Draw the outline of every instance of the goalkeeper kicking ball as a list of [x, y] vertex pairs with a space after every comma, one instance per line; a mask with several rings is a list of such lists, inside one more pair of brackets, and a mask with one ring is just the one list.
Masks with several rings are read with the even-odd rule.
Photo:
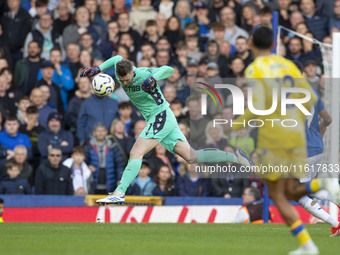
[[95, 76], [95, 77], [92, 81], [92, 88], [96, 96], [102, 97], [106, 96], [110, 94], [114, 91], [115, 87], [115, 83], [113, 79], [110, 75], [104, 74], [99, 74]]

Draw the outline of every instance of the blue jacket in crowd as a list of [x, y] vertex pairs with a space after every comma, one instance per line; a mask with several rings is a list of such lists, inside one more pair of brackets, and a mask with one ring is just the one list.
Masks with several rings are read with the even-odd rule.
[[78, 116], [77, 129], [77, 133], [80, 143], [85, 142], [89, 138], [95, 124], [100, 122], [105, 124], [108, 131], [113, 120], [118, 117], [118, 102], [110, 97], [106, 97], [100, 98], [94, 95], [84, 101], [81, 107], [80, 112]]
[[71, 169], [67, 167], [60, 163], [58, 168], [53, 168], [48, 160], [47, 162], [42, 163], [37, 170], [35, 178], [35, 194], [63, 195], [73, 195], [73, 184], [71, 176]]
[[146, 180], [145, 186], [143, 188], [139, 185], [140, 181], [140, 177], [138, 175], [131, 184], [127, 191], [127, 195], [146, 196], [153, 196], [153, 192], [155, 188], [156, 190], [157, 185], [149, 176]]
[[[124, 170], [125, 165], [123, 157], [115, 143], [114, 143], [106, 136], [105, 158], [106, 158], [105, 164], [106, 172], [106, 183], [107, 191], [110, 192], [114, 191], [117, 185], [117, 181], [121, 179], [122, 174]], [[86, 154], [86, 162], [88, 166], [93, 165], [96, 170], [93, 174], [94, 182], [94, 191], [96, 188], [98, 183], [99, 163], [99, 156], [97, 144], [96, 139], [92, 137], [85, 145], [84, 147]]]
[[178, 195], [181, 196], [208, 196], [210, 193], [210, 182], [208, 179], [204, 179], [200, 178], [194, 182], [189, 177], [188, 173], [187, 173], [177, 179]]
[[[72, 90], [73, 89], [75, 84], [73, 79], [72, 72], [67, 68], [61, 65], [60, 66], [62, 74], [63, 75], [59, 75], [55, 69], [54, 72], [52, 79], [52, 82], [59, 86], [60, 88], [60, 93], [62, 102], [63, 102], [64, 109], [65, 113], [67, 109], [68, 97], [68, 91]], [[42, 77], [42, 72], [40, 68], [37, 79], [39, 81]]]
[[[47, 158], [48, 154], [48, 146], [51, 145], [54, 147], [59, 148], [62, 152], [63, 156], [62, 160], [63, 160], [67, 159], [70, 153], [71, 153], [74, 146], [74, 139], [72, 133], [68, 131], [62, 129], [57, 133], [55, 133], [50, 130], [46, 130], [40, 133], [38, 137], [38, 148], [42, 158]], [[62, 146], [60, 145], [62, 141], [65, 141], [69, 144], [66, 146]]]
[[32, 147], [31, 142], [28, 136], [24, 134], [18, 132], [16, 136], [13, 137], [6, 133], [8, 132], [4, 131], [2, 132], [0, 132], [0, 142], [4, 148], [5, 147], [6, 149], [13, 150], [18, 145], [22, 145], [26, 147], [27, 151], [27, 158], [30, 159], [32, 158]]
[[5, 175], [1, 181], [0, 182], [0, 194], [31, 194], [31, 188], [27, 180], [23, 178], [19, 177], [13, 178], [15, 179], [10, 179], [8, 175]]

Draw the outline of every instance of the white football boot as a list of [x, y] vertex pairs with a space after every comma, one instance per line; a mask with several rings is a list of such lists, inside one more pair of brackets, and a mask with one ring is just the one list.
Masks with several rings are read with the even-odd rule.
[[116, 190], [116, 191], [113, 192], [108, 194], [109, 195], [104, 198], [96, 200], [96, 203], [100, 205], [117, 204], [121, 204], [125, 203], [125, 195], [121, 192]]

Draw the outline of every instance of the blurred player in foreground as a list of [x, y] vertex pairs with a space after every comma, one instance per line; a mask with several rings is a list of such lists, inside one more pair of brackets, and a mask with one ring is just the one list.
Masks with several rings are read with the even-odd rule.
[[248, 166], [252, 165], [250, 160], [244, 152], [239, 149], [235, 154], [213, 149], [204, 149], [196, 151], [191, 148], [187, 140], [179, 128], [175, 117], [156, 82], [167, 78], [174, 72], [173, 68], [167, 66], [163, 66], [159, 68], [137, 68], [132, 66], [131, 62], [118, 55], [109, 59], [98, 67], [90, 68], [86, 68], [81, 72], [80, 76], [93, 76], [105, 70], [114, 66], [115, 70], [116, 78], [132, 102], [139, 110], [147, 122], [147, 125], [138, 138], [130, 152], [130, 158], [117, 188], [113, 193], [109, 193], [107, 197], [96, 201], [100, 204], [116, 204], [125, 202], [125, 193], [127, 189], [138, 174], [141, 167], [143, 156], [160, 143], [169, 151], [179, 155], [189, 163], [209, 163], [226, 162], [239, 163]]
[[[316, 245], [315, 245], [300, 219], [297, 213], [290, 204], [288, 200], [299, 200], [303, 195], [314, 193], [322, 189], [327, 189], [334, 198], [339, 202], [339, 185], [334, 185], [335, 183], [326, 179], [314, 179], [302, 184], [298, 180], [306, 174], [298, 169], [299, 165], [305, 166], [306, 160], [305, 122], [306, 118], [302, 111], [295, 107], [288, 106], [285, 115], [282, 114], [279, 106], [272, 114], [264, 116], [255, 115], [247, 107], [245, 114], [236, 119], [237, 123], [248, 121], [253, 118], [262, 119], [275, 119], [279, 120], [290, 119], [294, 119], [297, 123], [296, 127], [283, 127], [280, 121], [273, 122], [273, 125], [264, 125], [259, 128], [257, 153], [259, 156], [259, 165], [264, 166], [278, 166], [282, 165], [287, 167], [292, 166], [293, 170], [278, 172], [274, 171], [268, 172], [258, 172], [266, 181], [268, 187], [269, 195], [274, 202], [290, 229], [293, 235], [297, 237], [300, 243], [300, 247], [288, 254], [292, 255], [309, 254], [309, 255], [320, 254]], [[260, 110], [266, 110], [271, 108], [273, 100], [273, 89], [279, 90], [284, 87], [291, 87], [300, 88], [306, 90], [310, 93], [311, 97], [308, 102], [302, 104], [305, 109], [311, 109], [317, 99], [315, 94], [310, 86], [296, 66], [290, 61], [282, 57], [270, 54], [273, 46], [273, 31], [269, 28], [265, 26], [260, 26], [254, 32], [250, 40], [250, 44], [253, 52], [256, 58], [252, 64], [248, 66], [245, 72], [248, 84], [251, 86], [253, 91], [252, 100], [254, 108]], [[297, 99], [301, 98], [301, 94], [297, 93], [290, 93], [288, 98], [293, 99]], [[244, 127], [241, 125], [233, 125], [232, 129], [238, 129]], [[298, 171], [294, 171], [295, 166]], [[280, 99], [278, 105], [282, 102]]]
[[[308, 117], [305, 123], [307, 146], [307, 154], [308, 152], [307, 164], [310, 170], [306, 174], [306, 176], [300, 179], [301, 184], [309, 181], [313, 178], [316, 178], [318, 173], [318, 169], [323, 162], [323, 156], [324, 148], [323, 137], [326, 131], [327, 126], [331, 125], [332, 119], [331, 117], [325, 108], [320, 96], [315, 88], [314, 91], [317, 96], [317, 103], [313, 106], [312, 115]], [[313, 194], [304, 196], [297, 201], [306, 210], [314, 216], [331, 225], [331, 233], [330, 237], [340, 236], [340, 224], [338, 220], [334, 219], [317, 203], [311, 198], [315, 198], [321, 200], [326, 200], [334, 203], [334, 201], [326, 190], [321, 190]], [[301, 63], [297, 61], [292, 61], [299, 69], [304, 74], [303, 67]]]

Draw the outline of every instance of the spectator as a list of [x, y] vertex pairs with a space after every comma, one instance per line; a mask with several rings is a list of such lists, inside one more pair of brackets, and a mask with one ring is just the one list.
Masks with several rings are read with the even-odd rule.
[[164, 86], [163, 91], [164, 98], [165, 98], [167, 102], [172, 102], [176, 97], [176, 89], [173, 85], [169, 84], [169, 85]]
[[186, 25], [187, 24], [195, 21], [190, 15], [190, 6], [187, 0], [181, 0], [176, 3], [175, 12], [175, 13], [179, 20], [181, 24], [181, 29], [184, 29]]
[[[237, 37], [242, 36], [248, 38], [248, 33], [244, 30], [235, 24], [236, 16], [234, 10], [230, 7], [226, 6], [221, 10], [220, 14], [221, 18], [221, 22], [225, 25], [226, 29], [225, 35], [224, 39], [228, 41], [232, 44], [235, 45], [236, 39]], [[211, 30], [210, 33], [210, 38], [214, 38]]]
[[101, 123], [98, 123], [94, 126], [91, 138], [87, 141], [85, 145], [86, 157], [86, 162], [93, 173], [94, 183], [94, 190], [95, 194], [105, 194], [114, 191], [116, 187], [118, 182], [121, 178], [125, 166], [123, 158], [121, 154], [117, 145], [110, 140], [107, 134], [107, 130], [105, 124]]
[[82, 50], [79, 57], [80, 63], [81, 68], [78, 71], [77, 77], [75, 81], [78, 82], [78, 80], [80, 76], [80, 72], [86, 67], [92, 66], [93, 62], [93, 60], [90, 52], [86, 50]]
[[66, 113], [65, 114], [65, 123], [68, 128], [72, 131], [76, 131], [77, 125], [77, 121], [78, 117], [81, 107], [82, 103], [87, 99], [91, 97], [90, 86], [91, 88], [91, 82], [89, 78], [87, 77], [80, 77], [78, 81], [78, 90], [75, 91], [75, 95], [70, 101], [68, 105], [68, 109]]
[[303, 47], [301, 39], [297, 37], [293, 37], [289, 40], [288, 47], [288, 55], [285, 57], [290, 60], [295, 60], [300, 62], [304, 65], [306, 61], [311, 59], [312, 58], [308, 55], [310, 54], [305, 54], [303, 51]]
[[46, 13], [39, 17], [39, 22], [30, 33], [26, 37], [24, 49], [25, 49], [24, 53], [24, 57], [28, 57], [28, 45], [33, 39], [33, 41], [37, 41], [41, 50], [41, 57], [44, 59], [48, 60], [50, 57], [50, 51], [54, 48], [60, 48], [61, 46], [61, 35], [54, 29], [53, 28], [53, 20], [50, 14]]
[[199, 60], [202, 54], [199, 49], [199, 39], [198, 37], [194, 35], [195, 36], [187, 36], [185, 40], [187, 47], [188, 52], [187, 56], [191, 59], [193, 59], [197, 62], [192, 62], [197, 64], [195, 65], [198, 65], [197, 61]]
[[117, 20], [120, 14], [123, 13], [128, 13], [128, 11], [125, 7], [126, 1], [124, 0], [112, 0], [113, 6], [111, 13], [110, 13], [114, 20]]
[[150, 42], [146, 42], [141, 45], [139, 56], [140, 54], [142, 58], [149, 59], [154, 66], [156, 63], [155, 54], [155, 50]]
[[223, 83], [220, 75], [219, 74], [219, 68], [217, 64], [213, 62], [210, 62], [209, 64], [208, 62], [206, 74], [207, 80], [209, 83], [210, 84], [221, 84]]
[[317, 65], [315, 61], [316, 60], [310, 60], [306, 62], [303, 69], [303, 75], [314, 89], [318, 89], [320, 82], [320, 78], [317, 74]]
[[100, 38], [102, 37], [102, 33], [100, 28], [98, 26], [92, 25], [91, 26], [90, 13], [88, 10], [85, 6], [81, 6], [76, 9], [74, 16], [75, 22], [76, 23], [68, 25], [64, 30], [63, 33], [63, 44], [65, 49], [69, 43], [74, 43], [79, 44], [81, 37], [82, 33], [90, 33], [95, 43], [97, 43]]
[[125, 128], [126, 132], [125, 134], [126, 136], [129, 132], [131, 125], [132, 121], [131, 117], [132, 113], [132, 106], [130, 102], [123, 102], [118, 105], [118, 110], [120, 118], [125, 124]]
[[174, 94], [170, 101], [166, 100], [169, 102], [172, 102], [175, 98], [175, 97], [180, 99], [183, 105], [185, 104], [185, 101], [187, 97], [188, 97], [190, 93], [190, 89], [185, 83], [184, 78], [181, 78], [181, 76], [178, 67], [174, 66], [173, 65], [174, 72], [172, 75], [167, 78], [166, 84], [164, 87], [163, 92], [164, 94], [166, 89], [169, 85], [175, 88]]
[[155, 48], [155, 46], [158, 40], [159, 36], [157, 32], [157, 25], [155, 20], [147, 20], [145, 24], [145, 31], [142, 38], [144, 42], [148, 42], [152, 43]]
[[150, 60], [145, 58], [142, 58], [138, 63], [138, 67], [152, 67], [152, 64]]
[[0, 105], [3, 106], [4, 109], [6, 114], [10, 114], [8, 113], [15, 114], [16, 112], [15, 99], [11, 97], [9, 97], [8, 90], [10, 88], [8, 88], [6, 80], [4, 76], [0, 75]]
[[68, 5], [66, 0], [61, 0], [63, 1], [60, 1], [57, 8], [57, 12], [59, 17], [54, 21], [54, 28], [60, 36], [61, 35], [62, 35], [64, 30], [67, 26], [71, 24], [72, 20], [72, 16], [70, 12], [70, 9]]
[[14, 154], [13, 158], [8, 161], [9, 163], [13, 163], [17, 165], [20, 171], [19, 176], [21, 178], [25, 179], [30, 182], [31, 182], [32, 178], [33, 170], [32, 166], [27, 162], [27, 150], [25, 146], [21, 145], [17, 145], [14, 149]]
[[179, 176], [177, 180], [178, 194], [180, 196], [205, 197], [210, 195], [210, 184], [208, 179], [204, 179], [199, 177], [197, 172], [195, 170], [195, 165], [186, 164], [186, 172], [183, 176]]
[[119, 36], [119, 29], [117, 21], [109, 21], [107, 24], [107, 37], [101, 42], [100, 46], [104, 59], [108, 59], [108, 58], [112, 57], [113, 53], [119, 42], [120, 37]]
[[304, 22], [304, 18], [301, 12], [299, 11], [296, 11], [292, 12], [289, 19], [291, 26], [292, 29], [295, 30], [297, 25], [302, 22]]
[[164, 165], [160, 166], [155, 177], [155, 182], [157, 186], [153, 189], [152, 194], [154, 196], [175, 196], [177, 195], [177, 191], [176, 186], [170, 169], [168, 165]]
[[160, 36], [156, 44], [156, 50], [162, 50], [160, 49], [172, 51], [170, 43], [167, 37], [163, 36]]
[[23, 94], [28, 96], [31, 92], [35, 85], [37, 80], [38, 71], [42, 66], [42, 60], [40, 56], [41, 52], [41, 49], [38, 42], [33, 40], [29, 42], [27, 48], [28, 54], [27, 58], [22, 59], [17, 62], [15, 67], [14, 80], [17, 89], [19, 89]]
[[31, 6], [31, 7], [28, 11], [32, 18], [32, 29], [34, 29], [38, 22], [40, 16], [44, 15], [42, 14], [50, 13], [50, 11], [48, 8], [48, 1], [46, 0], [33, 0]]
[[[167, 21], [167, 19], [171, 17], [172, 15], [172, 14], [168, 17], [167, 17], [162, 13], [157, 13], [156, 17], [157, 31], [157, 32], [159, 36], [163, 36], [164, 34]], [[169, 0], [170, 4], [174, 2], [170, 1]]]
[[31, 142], [33, 155], [32, 160], [30, 161], [34, 169], [38, 167], [40, 160], [40, 153], [38, 149], [38, 135], [46, 129], [41, 125], [39, 123], [38, 118], [39, 120], [39, 115], [38, 108], [35, 106], [31, 106], [27, 108], [27, 117], [28, 121], [27, 124], [21, 125], [19, 129], [19, 132], [24, 134], [28, 136]]
[[251, 63], [253, 62], [254, 58], [252, 53], [249, 47], [247, 38], [241, 36], [237, 38], [236, 41], [235, 45], [236, 53], [243, 61], [246, 67]]
[[240, 56], [236, 55], [233, 57], [232, 57], [231, 61], [229, 78], [240, 78], [244, 77], [244, 75], [245, 65], [243, 60]]
[[177, 98], [175, 98], [170, 104], [170, 108], [174, 114], [176, 118], [177, 122], [179, 122], [186, 117], [183, 114], [183, 105], [181, 101]]
[[130, 20], [129, 13], [123, 12], [124, 13], [120, 13], [117, 20], [119, 26], [119, 30], [120, 34], [126, 32], [128, 32], [132, 37], [136, 48], [139, 49], [140, 42], [141, 37], [139, 33], [137, 31], [130, 27]]
[[196, 13], [195, 11], [195, 18], [199, 28], [200, 37], [205, 38], [209, 36], [210, 22], [209, 18], [208, 16], [209, 12], [208, 8], [206, 4], [202, 2], [198, 2], [195, 6]]
[[206, 130], [205, 129], [206, 139], [206, 148], [211, 148], [222, 149], [222, 150], [228, 145], [228, 141], [223, 133], [223, 128], [220, 126], [222, 125], [216, 126], [211, 125], [213, 124], [208, 124]]
[[[185, 78], [187, 81], [188, 77], [196, 77], [198, 73], [198, 66], [199, 64], [197, 60], [192, 58], [189, 61], [187, 66], [186, 69], [187, 74]], [[187, 86], [190, 86], [191, 83], [186, 81]]]
[[3, 32], [2, 36], [6, 44], [9, 48], [12, 56], [13, 63], [22, 58], [22, 54], [21, 50], [24, 45], [25, 39], [31, 27], [30, 17], [28, 13], [24, 9], [20, 7], [20, 0], [7, 0], [8, 11], [1, 15], [0, 22]]
[[201, 111], [201, 103], [200, 98], [192, 96], [187, 98], [187, 105], [189, 114], [190, 122], [190, 137], [191, 143], [194, 147], [198, 149], [197, 145], [203, 145], [205, 142], [206, 138], [204, 134], [204, 131], [209, 121], [205, 118], [202, 118]]
[[161, 50], [157, 51], [156, 55], [156, 59], [158, 67], [165, 65], [169, 65], [170, 59], [170, 54], [168, 50]]
[[116, 54], [121, 56], [125, 59], [129, 59], [130, 57], [130, 51], [128, 47], [124, 45], [121, 45], [119, 44], [116, 49]]
[[[68, 91], [72, 90], [74, 87], [74, 82], [71, 71], [67, 68], [61, 65], [62, 57], [60, 49], [54, 48], [50, 51], [50, 60], [52, 64], [53, 64], [55, 69], [53, 74], [52, 81], [60, 88], [60, 92], [61, 98], [65, 112], [67, 109], [68, 95]], [[43, 76], [42, 72], [40, 71], [38, 75], [38, 80], [42, 78]]]
[[136, 121], [133, 128], [133, 132], [131, 132], [131, 133], [135, 140], [136, 140], [141, 133], [144, 129], [146, 125], [147, 124], [145, 120], [139, 120], [137, 121]]
[[224, 40], [225, 30], [226, 32], [224, 24], [220, 22], [217, 23], [213, 23], [212, 25], [212, 29], [214, 37], [218, 44], [220, 45]]
[[126, 134], [126, 128], [125, 124], [122, 120], [117, 118], [113, 121], [111, 126], [110, 129], [110, 133], [113, 140], [116, 144], [118, 148], [124, 159], [125, 164], [129, 163], [128, 162], [129, 155], [133, 145], [134, 141], [134, 139], [127, 135]]
[[28, 121], [26, 113], [26, 111], [30, 104], [29, 98], [26, 96], [24, 96], [20, 98], [17, 103], [18, 108], [17, 113], [16, 115], [20, 124], [26, 124]]
[[[238, 213], [232, 221], [232, 223], [263, 223], [263, 207], [264, 209], [263, 203], [261, 200], [261, 195], [260, 191], [256, 188], [246, 188], [242, 196], [244, 206], [242, 206]], [[269, 216], [271, 215], [269, 212]]]
[[219, 73], [222, 78], [224, 78], [228, 76], [229, 67], [228, 66], [228, 62], [225, 56], [221, 55], [219, 51], [219, 47], [218, 43], [214, 40], [210, 40], [208, 43], [207, 52], [202, 58], [206, 59], [208, 63], [211, 62], [213, 62], [217, 64], [219, 68]]
[[72, 74], [73, 79], [76, 80], [78, 77], [78, 72], [80, 68], [81, 70], [80, 57], [80, 49], [79, 45], [74, 43], [71, 43], [67, 46], [66, 51], [66, 57], [67, 57], [63, 64], [67, 68], [69, 68]]
[[19, 132], [18, 133], [19, 127], [19, 122], [15, 115], [7, 115], [5, 119], [4, 126], [4, 131], [0, 132], [0, 139], [2, 146], [9, 150], [13, 151], [16, 146], [18, 145], [22, 145], [26, 147], [28, 151], [28, 158], [29, 160], [32, 156], [32, 146], [30, 140], [28, 136]]
[[[107, 97], [103, 97], [101, 98], [94, 95], [84, 101], [81, 107], [78, 118], [77, 127], [77, 133], [80, 143], [84, 142], [88, 139], [95, 124], [99, 122], [104, 123], [106, 128], [109, 128], [113, 120], [118, 117], [118, 102], [114, 99]], [[106, 113], [101, 115], [98, 114], [99, 111]]]
[[340, 0], [336, 0], [334, 3], [334, 8], [333, 6], [334, 14], [334, 18], [333, 16], [330, 20], [329, 28], [331, 33], [334, 32], [339, 32], [340, 30]]
[[170, 156], [169, 152], [167, 151], [163, 145], [159, 143], [160, 144], [157, 144], [153, 151], [153, 154], [151, 158], [150, 156], [149, 163], [150, 167], [152, 171], [150, 176], [153, 177], [155, 176], [158, 170], [161, 165], [167, 165], [170, 169], [172, 176], [174, 176], [175, 175], [174, 166], [177, 163], [174, 157]]
[[289, 28], [290, 26], [289, 18], [291, 14], [291, 12], [289, 9], [289, 7], [292, 1], [290, 0], [278, 0], [278, 4], [279, 20], [279, 25]]
[[255, 149], [254, 143], [254, 139], [248, 136], [247, 133], [248, 132], [247, 128], [244, 128], [237, 131], [237, 136], [231, 139], [230, 141], [230, 145], [237, 149], [241, 149], [245, 151], [248, 155]]
[[31, 194], [31, 188], [27, 180], [23, 178], [19, 177], [20, 173], [20, 169], [18, 165], [14, 163], [11, 163], [7, 164], [6, 169], [7, 175], [4, 176], [0, 182], [0, 194]]
[[[243, 29], [249, 33], [251, 33], [253, 29], [254, 25], [254, 17], [256, 16], [256, 12], [254, 8], [250, 5], [245, 4], [242, 8], [241, 27]], [[289, 26], [287, 27], [290, 27], [290, 23]], [[280, 25], [282, 25], [281, 22]], [[286, 2], [288, 2], [287, 0]], [[289, 21], [288, 22], [289, 24]]]
[[181, 26], [180, 21], [177, 16], [172, 16], [167, 20], [165, 30], [164, 35], [168, 40], [170, 44], [171, 46], [172, 44], [172, 50], [176, 50], [175, 46], [179, 41], [183, 40], [183, 32]]
[[96, 15], [96, 17], [94, 23], [94, 24], [99, 25], [100, 25], [102, 31], [103, 31], [105, 38], [107, 37], [107, 31], [106, 27], [107, 25], [113, 18], [111, 15], [111, 9], [112, 9], [110, 0], [103, 0], [102, 2], [101, 0], [99, 7], [99, 11]]
[[156, 183], [149, 177], [151, 170], [146, 160], [143, 160], [138, 176], [136, 177], [129, 187], [126, 194], [128, 195], [143, 196], [151, 196], [153, 195], [153, 191], [156, 187]]
[[73, 195], [73, 185], [71, 176], [71, 172], [69, 168], [61, 164], [62, 154], [61, 149], [51, 147], [48, 152], [48, 160], [41, 164], [37, 170], [35, 178], [35, 194], [54, 195]]
[[128, 33], [121, 33], [120, 39], [120, 43], [121, 45], [125, 45], [130, 51], [130, 56], [129, 60], [136, 63], [138, 49], [135, 48], [132, 36]]
[[71, 171], [73, 186], [74, 194], [80, 196], [84, 196], [88, 194], [92, 193], [92, 173], [90, 169], [87, 165], [85, 161], [85, 152], [84, 148], [80, 146], [77, 146], [73, 148], [71, 157], [67, 159], [63, 162], [63, 165], [71, 169]]
[[130, 22], [132, 29], [134, 29], [139, 32], [140, 35], [142, 35], [144, 30], [145, 30], [145, 25], [147, 21], [148, 20], [153, 19], [151, 20], [155, 20], [156, 16], [156, 12], [151, 5], [151, 0], [139, 0], [139, 5], [136, 9], [131, 12], [130, 17], [131, 18]]
[[271, 28], [272, 26], [272, 12], [273, 12], [271, 8], [268, 6], [264, 6], [260, 11], [260, 18], [261, 24], [265, 25]]
[[83, 33], [81, 36], [80, 44], [81, 50], [86, 50], [90, 52], [92, 57], [92, 59], [102, 59], [103, 57], [101, 52], [98, 46], [94, 44], [94, 42], [90, 33]]
[[[39, 77], [41, 74], [40, 80], [35, 84], [39, 87], [43, 85], [47, 85], [49, 87], [50, 93], [49, 102], [55, 106], [56, 108], [57, 106], [58, 111], [62, 113], [64, 112], [64, 109], [61, 96], [60, 87], [56, 84], [54, 83], [53, 79], [55, 71], [55, 66], [50, 62], [44, 61], [46, 62], [43, 62], [41, 67], [41, 71], [39, 71]], [[42, 100], [44, 101], [40, 102], [44, 105], [47, 105], [47, 101], [45, 101], [43, 97]], [[46, 123], [40, 123], [42, 126], [46, 125]], [[52, 109], [54, 107], [48, 106]], [[38, 105], [36, 105], [39, 109], [40, 109]]]
[[329, 26], [329, 21], [328, 17], [324, 15], [319, 11], [316, 10], [314, 0], [301, 0], [300, 5], [300, 7], [304, 16], [305, 21], [310, 30], [314, 35], [317, 40], [322, 41], [324, 37], [328, 36]]
[[74, 144], [74, 139], [72, 135], [69, 131], [62, 129], [61, 124], [61, 115], [55, 112], [49, 114], [47, 122], [48, 124], [48, 129], [40, 133], [38, 137], [38, 148], [42, 159], [46, 159], [48, 156], [48, 152], [52, 147], [60, 149], [62, 152], [62, 159], [65, 160], [69, 155], [72, 151]]
[[166, 0], [155, 0], [157, 1], [153, 1], [153, 5], [154, 9], [158, 12], [156, 19], [157, 21], [158, 14], [159, 14], [163, 15], [165, 20], [169, 18], [173, 15], [173, 10], [175, 6], [173, 5], [175, 5], [174, 1]]

